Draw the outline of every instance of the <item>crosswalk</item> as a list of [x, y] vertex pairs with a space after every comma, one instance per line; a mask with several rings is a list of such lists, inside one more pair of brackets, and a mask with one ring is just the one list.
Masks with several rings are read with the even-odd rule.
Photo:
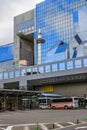
[[27, 125], [26, 127], [25, 125], [24, 130], [30, 130], [30, 129]]
[[[40, 123], [28, 124], [24, 124], [14, 125], [10, 126], [12, 125], [7, 125], [7, 126], [3, 124], [0, 124], [0, 130], [39, 130], [37, 129], [42, 130], [57, 130], [68, 127], [77, 125], [77, 122], [72, 122], [68, 121], [70, 122], [58, 123], [59, 122], [50, 123]], [[86, 123], [83, 121], [79, 121], [80, 124]]]

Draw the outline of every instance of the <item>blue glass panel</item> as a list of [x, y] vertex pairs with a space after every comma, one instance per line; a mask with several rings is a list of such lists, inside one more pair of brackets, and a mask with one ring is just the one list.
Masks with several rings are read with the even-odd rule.
[[67, 0], [67, 3], [70, 4], [76, 1], [74, 0]]
[[67, 61], [67, 69], [73, 69], [73, 61], [69, 61], [68, 63]]
[[[35, 40], [38, 36], [38, 29], [41, 28], [42, 30], [42, 36], [45, 40], [45, 42], [42, 46], [42, 63], [46, 63], [51, 62], [55, 60], [56, 61], [61, 59], [61, 56], [54, 59], [52, 59], [53, 56], [51, 52], [50, 54], [51, 60], [47, 60], [46, 58], [48, 55], [49, 50], [51, 50], [53, 46], [54, 46], [60, 42], [60, 41], [64, 41], [65, 45], [57, 47], [54, 52], [55, 52], [55, 55], [57, 55], [57, 53], [61, 53], [60, 54], [66, 50], [67, 48], [68, 43], [70, 42], [75, 35], [77, 30], [79, 30], [79, 26], [81, 23], [79, 25], [79, 9], [87, 5], [81, 0], [46, 0], [36, 5], [36, 33], [35, 31], [34, 36]], [[38, 64], [38, 45], [35, 45], [36, 52], [35, 53], [36, 64]], [[69, 57], [64, 57], [63, 60], [67, 59]], [[76, 55], [77, 54], [73, 55], [76, 56]]]
[[12, 43], [10, 44], [8, 44], [0, 47], [0, 62], [8, 61], [9, 60], [13, 60], [14, 56], [14, 44]]
[[6, 71], [4, 74], [4, 79], [7, 79], [8, 77], [8, 73]]
[[82, 67], [81, 62], [81, 60], [75, 60], [75, 68], [79, 68]]
[[34, 25], [35, 21], [34, 23], [34, 19], [30, 20], [32, 21], [25, 21], [24, 23], [20, 23], [18, 26], [19, 29], [23, 29], [29, 26]]
[[83, 63], [86, 68], [87, 64], [87, 59], [84, 59], [83, 62]]
[[50, 69], [50, 65], [46, 65], [45, 68], [45, 72], [50, 72], [51, 70]]
[[73, 20], [74, 22], [78, 22], [78, 11], [77, 11], [73, 13]]
[[65, 63], [59, 63], [59, 70], [65, 70]]
[[15, 72], [15, 77], [19, 77], [20, 75], [20, 71], [18, 70], [16, 71]]
[[66, 48], [67, 50], [68, 44], [64, 43], [63, 45], [59, 45], [55, 53], [65, 52]]
[[58, 65], [56, 64], [52, 64], [52, 71], [57, 71], [58, 69]]
[[14, 78], [14, 72], [9, 72], [9, 78]]

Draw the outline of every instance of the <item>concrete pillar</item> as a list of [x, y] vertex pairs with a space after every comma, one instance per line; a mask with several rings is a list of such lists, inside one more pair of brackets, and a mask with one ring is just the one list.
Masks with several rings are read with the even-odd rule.
[[0, 81], [0, 89], [4, 89], [4, 85], [2, 81]]
[[21, 78], [19, 82], [19, 89], [27, 90], [27, 80], [23, 77], [25, 76], [21, 77]]

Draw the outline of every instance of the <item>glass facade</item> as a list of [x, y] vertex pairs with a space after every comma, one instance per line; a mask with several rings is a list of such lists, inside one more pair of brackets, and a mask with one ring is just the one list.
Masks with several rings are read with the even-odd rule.
[[[70, 58], [74, 58], [87, 55], [87, 36], [86, 38], [87, 30], [87, 1], [85, 0], [46, 0], [36, 5], [36, 31], [34, 34], [34, 36], [35, 40], [38, 36], [38, 31], [40, 27], [42, 31], [42, 36], [45, 40], [45, 42], [46, 43], [42, 44], [42, 52], [41, 50], [42, 56], [42, 64], [50, 62], [58, 61], [63, 60]], [[37, 53], [41, 51], [38, 51], [38, 44], [35, 44], [35, 54], [36, 64], [38, 64], [38, 56], [40, 55]], [[80, 51], [81, 49], [81, 53]], [[85, 35], [82, 35], [83, 34]]]
[[[0, 46], [0, 72], [8, 70], [14, 68], [13, 62], [14, 56], [14, 43], [11, 43], [6, 45]], [[9, 76], [5, 73], [4, 75], [6, 79], [8, 77]]]
[[9, 60], [13, 60], [14, 56], [14, 45], [15, 44], [11, 43], [6, 45], [0, 46], [0, 62], [9, 61]]

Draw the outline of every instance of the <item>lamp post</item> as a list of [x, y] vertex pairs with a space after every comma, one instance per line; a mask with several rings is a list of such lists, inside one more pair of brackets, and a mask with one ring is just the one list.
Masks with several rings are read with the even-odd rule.
[[38, 64], [42, 64], [42, 44], [45, 43], [45, 39], [42, 38], [42, 34], [41, 29], [39, 29], [38, 34], [38, 39], [37, 37], [36, 42], [38, 45]]

